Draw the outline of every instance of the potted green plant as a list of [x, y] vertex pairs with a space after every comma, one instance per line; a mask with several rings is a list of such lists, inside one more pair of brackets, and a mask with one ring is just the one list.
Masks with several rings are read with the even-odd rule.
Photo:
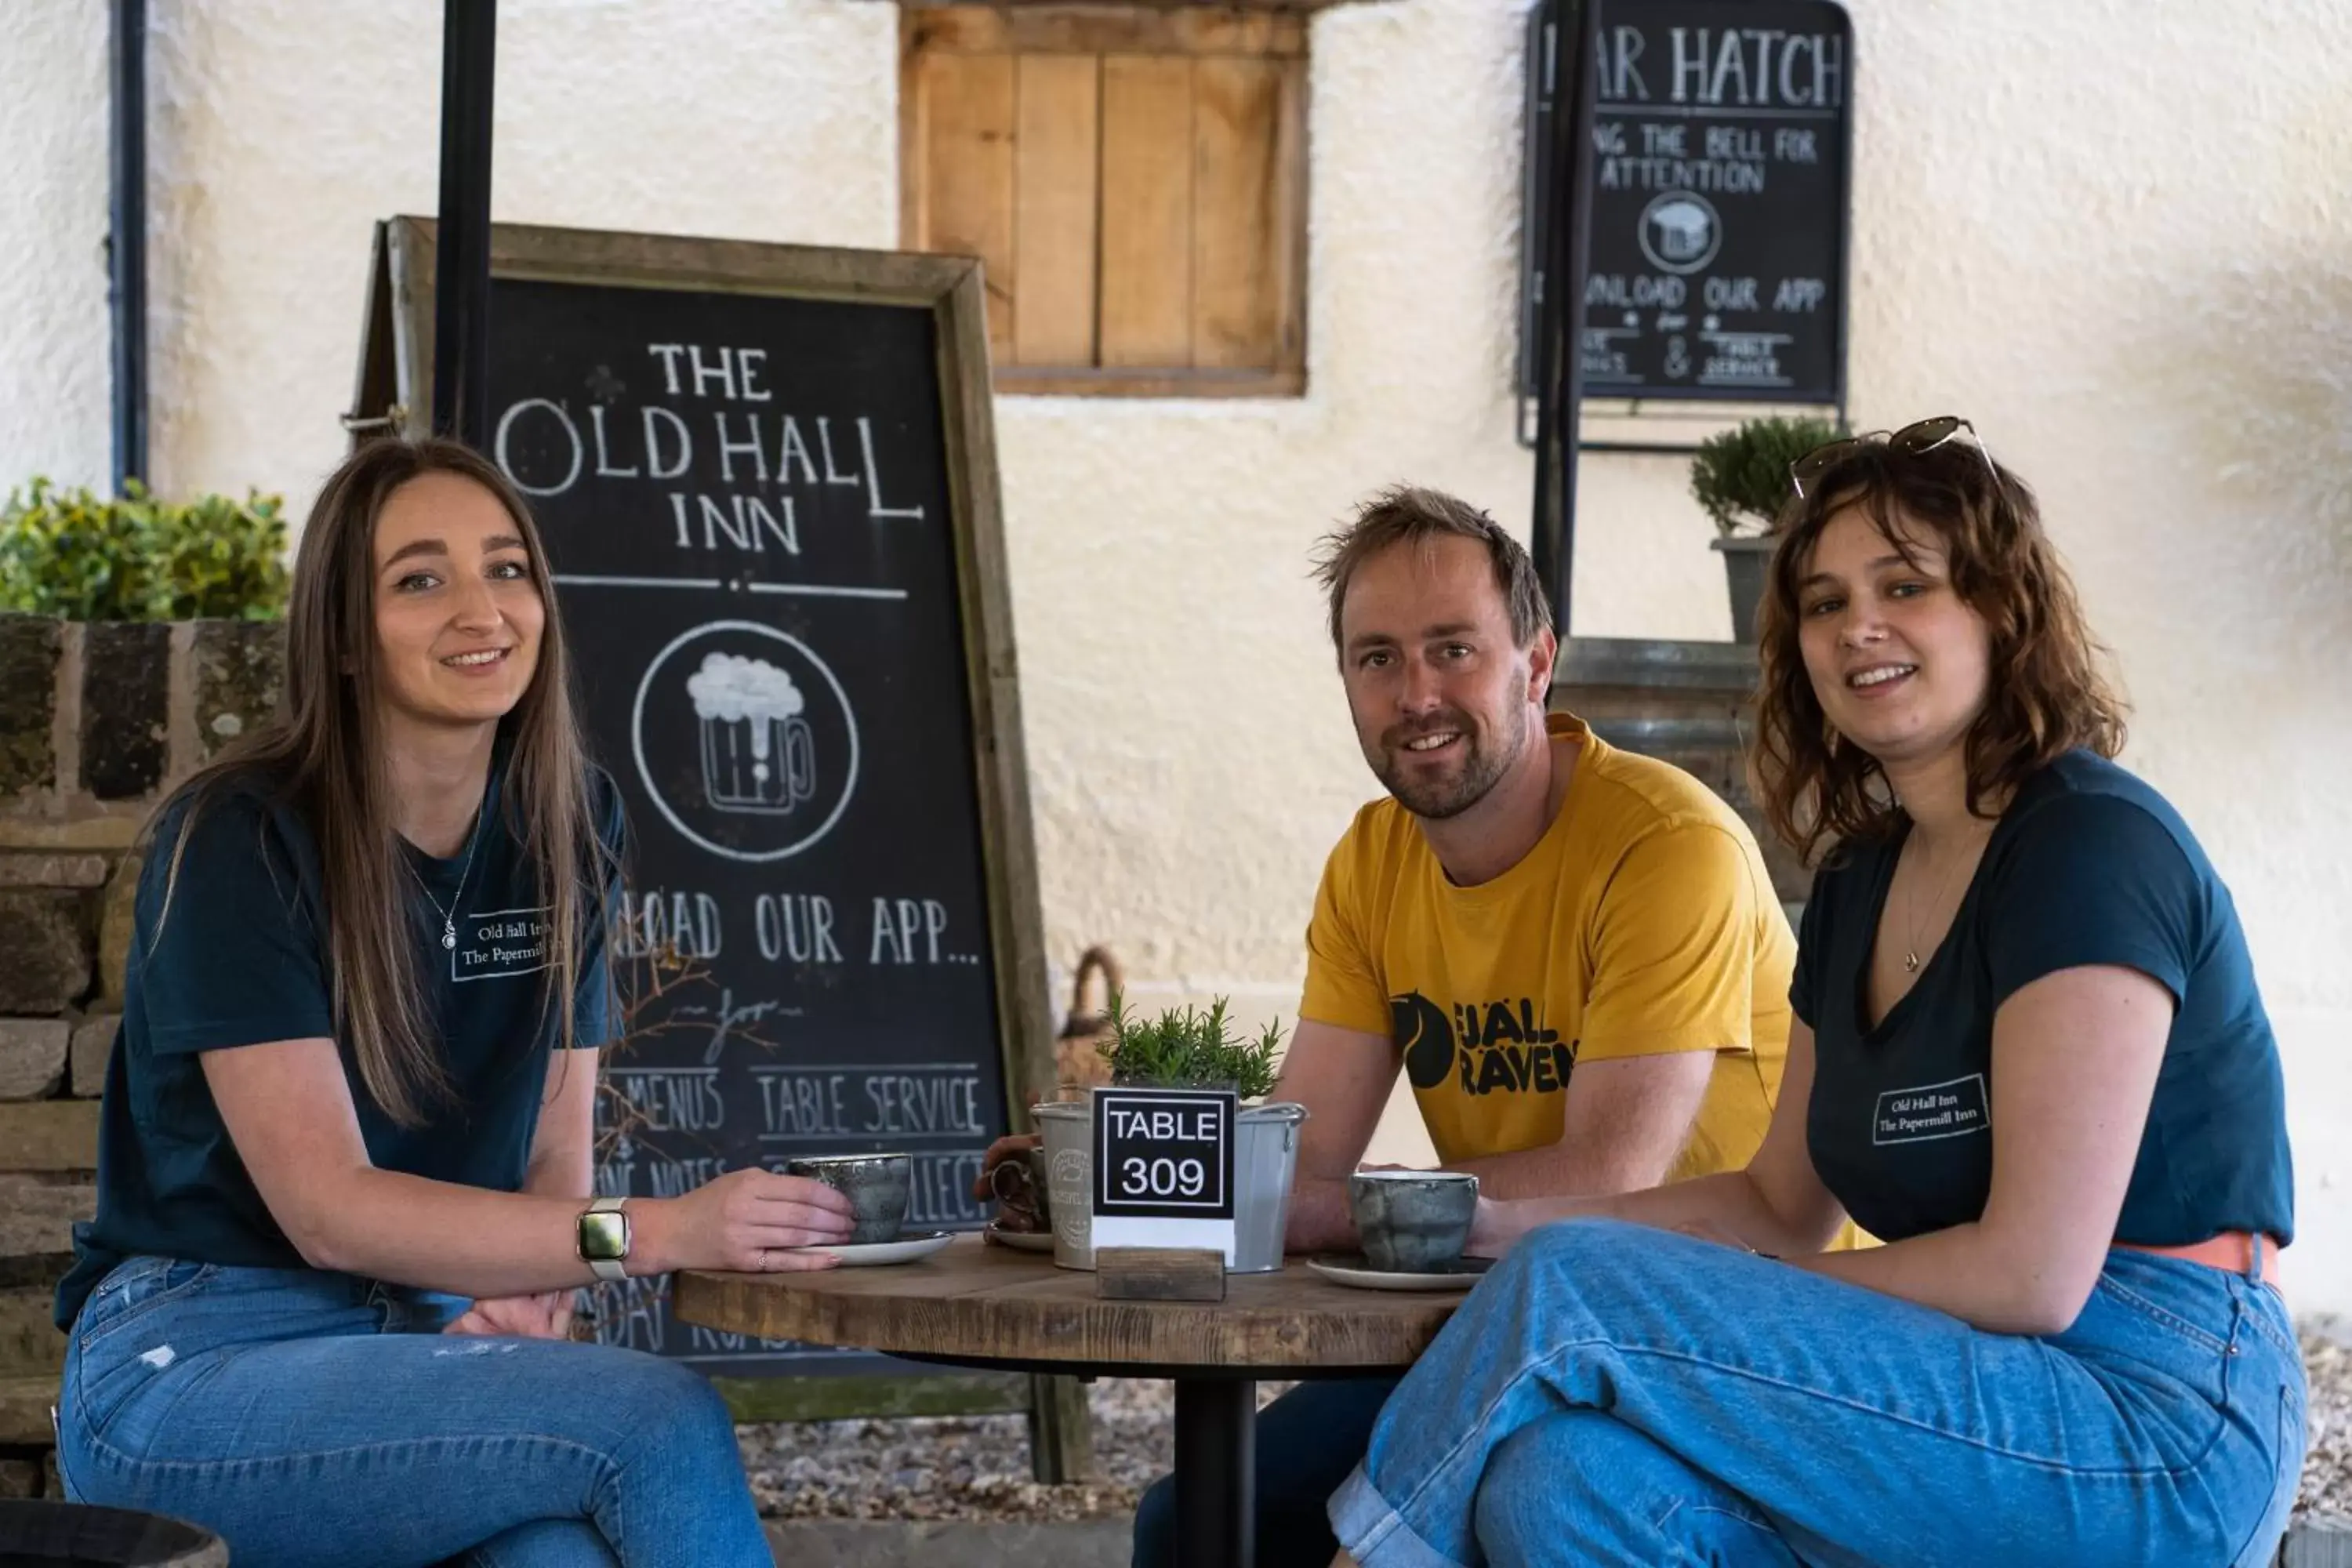
[[[1274, 1089], [1283, 1035], [1270, 1023], [1253, 1039], [1236, 1037], [1225, 998], [1218, 997], [1205, 1013], [1191, 1005], [1148, 1018], [1128, 1013], [1118, 992], [1111, 994], [1108, 1033], [1099, 1048], [1115, 1086], [1232, 1089], [1242, 1102], [1235, 1131], [1234, 1194], [1236, 1237], [1234, 1272], [1272, 1272], [1282, 1265], [1284, 1231], [1305, 1107], [1289, 1102], [1264, 1103]], [[1093, 1110], [1091, 1097], [1042, 1103], [1034, 1108], [1046, 1152], [1056, 1265], [1081, 1269], [1092, 1268], [1091, 1218]]]
[[1823, 418], [1773, 416], [1749, 420], [1702, 441], [1692, 465], [1691, 491], [1718, 530], [1711, 547], [1724, 556], [1736, 640], [1752, 643], [1756, 637], [1756, 618], [1775, 541], [1772, 532], [1783, 505], [1791, 498], [1790, 465], [1817, 447], [1837, 437], [1834, 427]]
[[288, 593], [288, 531], [279, 497], [250, 494], [243, 503], [213, 494], [185, 503], [156, 500], [134, 479], [121, 496], [101, 497], [86, 489], [66, 489], [38, 477], [0, 502], [0, 609], [80, 621], [274, 620], [282, 616]]

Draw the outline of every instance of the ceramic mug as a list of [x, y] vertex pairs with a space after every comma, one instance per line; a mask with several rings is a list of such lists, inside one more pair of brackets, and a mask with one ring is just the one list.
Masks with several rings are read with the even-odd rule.
[[991, 1170], [991, 1185], [1004, 1214], [1022, 1222], [1006, 1228], [1024, 1231], [1051, 1231], [1052, 1209], [1047, 1158], [1042, 1145], [1025, 1149], [1021, 1158], [1003, 1160]]
[[852, 1205], [855, 1224], [845, 1245], [871, 1245], [897, 1240], [905, 1226], [911, 1197], [911, 1158], [904, 1153], [876, 1153], [797, 1158], [786, 1162], [784, 1173], [817, 1180], [845, 1195]]
[[1465, 1173], [1396, 1170], [1355, 1172], [1349, 1178], [1350, 1208], [1367, 1262], [1382, 1272], [1429, 1273], [1446, 1270], [1461, 1259], [1475, 1216], [1479, 1186], [1476, 1175]]

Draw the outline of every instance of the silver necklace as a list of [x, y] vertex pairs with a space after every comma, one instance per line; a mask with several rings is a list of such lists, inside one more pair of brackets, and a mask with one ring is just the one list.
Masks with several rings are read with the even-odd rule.
[[445, 951], [454, 951], [457, 944], [454, 911], [460, 902], [478, 840], [482, 819], [488, 810], [486, 798], [469, 835], [467, 858], [450, 903], [446, 908], [436, 898], [422, 874], [412, 866], [411, 869], [432, 906], [445, 916], [441, 944]]

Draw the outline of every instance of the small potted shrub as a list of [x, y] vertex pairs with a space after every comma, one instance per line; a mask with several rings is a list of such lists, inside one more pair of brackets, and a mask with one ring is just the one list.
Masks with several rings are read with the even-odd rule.
[[1783, 506], [1792, 498], [1790, 466], [1813, 449], [1837, 437], [1834, 427], [1824, 419], [1773, 416], [1748, 421], [1703, 441], [1692, 465], [1691, 492], [1717, 526], [1718, 536], [1710, 546], [1724, 556], [1736, 640], [1751, 644], [1756, 638], [1756, 617], [1775, 540], [1772, 531]]
[[[1279, 1027], [1270, 1023], [1253, 1039], [1234, 1036], [1225, 998], [1218, 998], [1206, 1012], [1189, 1006], [1149, 1018], [1129, 1013], [1116, 991], [1109, 999], [1108, 1031], [1099, 1048], [1115, 1087], [1233, 1089], [1241, 1102], [1235, 1132], [1234, 1186], [1236, 1236], [1234, 1272], [1271, 1272], [1282, 1267], [1284, 1231], [1305, 1107], [1286, 1102], [1263, 1103], [1274, 1089], [1282, 1037]], [[1040, 1104], [1034, 1110], [1046, 1150], [1057, 1266], [1092, 1268], [1091, 1220], [1093, 1111], [1090, 1097]]]
[[205, 619], [273, 620], [282, 616], [288, 593], [288, 532], [279, 497], [252, 494], [243, 503], [213, 494], [184, 503], [158, 500], [134, 479], [121, 497], [99, 497], [87, 489], [65, 489], [37, 477], [0, 503], [0, 608], [75, 621], [155, 622]]

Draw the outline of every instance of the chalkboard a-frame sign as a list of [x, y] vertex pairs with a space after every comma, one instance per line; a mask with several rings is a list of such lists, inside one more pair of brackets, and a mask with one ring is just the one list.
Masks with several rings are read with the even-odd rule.
[[[496, 225], [491, 237], [490, 455], [527, 494], [544, 531], [593, 747], [620, 784], [632, 830], [630, 880], [616, 952], [635, 1006], [630, 1038], [606, 1057], [599, 1190], [672, 1196], [729, 1169], [808, 1154], [903, 1148], [915, 1156], [911, 1229], [971, 1228], [985, 1217], [970, 1191], [983, 1152], [1029, 1090], [1052, 1083], [1043, 948], [994, 463], [982, 288], [977, 263], [961, 258]], [[430, 426], [435, 225], [405, 216], [379, 225], [352, 428], [422, 432]], [[731, 1376], [904, 1369], [904, 1363], [714, 1333], [671, 1318], [663, 1280], [597, 1288], [598, 1336]], [[667, 945], [690, 966], [650, 994], [651, 954]]]

